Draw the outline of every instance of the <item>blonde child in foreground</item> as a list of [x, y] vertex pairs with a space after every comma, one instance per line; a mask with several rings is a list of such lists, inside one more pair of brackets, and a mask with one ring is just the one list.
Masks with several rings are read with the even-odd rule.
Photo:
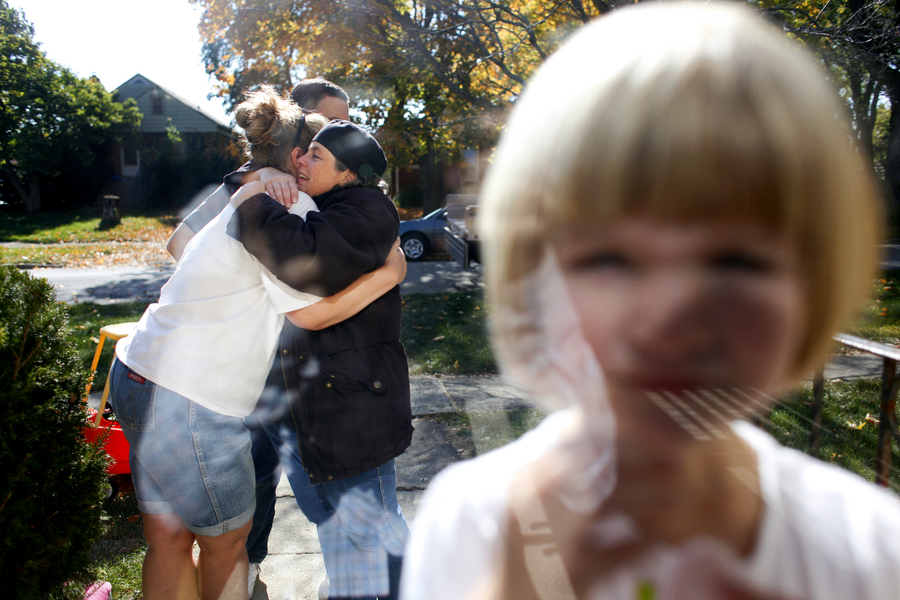
[[773, 397], [798, 382], [828, 354], [832, 337], [863, 301], [875, 273], [878, 212], [871, 178], [851, 143], [842, 105], [815, 62], [758, 15], [735, 5], [670, 4], [624, 8], [580, 30], [544, 64], [516, 106], [483, 191], [483, 226], [496, 350], [509, 377], [554, 412], [537, 429], [507, 447], [447, 469], [431, 485], [417, 514], [403, 572], [402, 597], [406, 600], [530, 599], [641, 599], [769, 598], [819, 600], [896, 599], [900, 595], [900, 509], [894, 496], [845, 471], [783, 447], [744, 419], [768, 410]]

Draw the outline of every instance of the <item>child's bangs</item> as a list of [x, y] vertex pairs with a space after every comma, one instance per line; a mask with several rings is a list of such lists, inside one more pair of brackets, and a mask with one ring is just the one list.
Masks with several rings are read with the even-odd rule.
[[[605, 220], [637, 216], [664, 221], [685, 222], [699, 219], [753, 221], [784, 231], [796, 231], [805, 211], [798, 210], [812, 191], [807, 184], [816, 179], [807, 150], [815, 136], [802, 136], [802, 118], [786, 112], [787, 101], [765, 96], [778, 93], [768, 84], [764, 93], [747, 84], [755, 79], [723, 76], [712, 68], [700, 68], [677, 87], [660, 82], [657, 95], [639, 97], [626, 93], [607, 100], [606, 106], [597, 107], [581, 132], [571, 132], [578, 137], [571, 159], [575, 167], [567, 181], [557, 181], [557, 199], [547, 211], [564, 223], [588, 219]], [[627, 120], [614, 118], [616, 114], [629, 115]]]

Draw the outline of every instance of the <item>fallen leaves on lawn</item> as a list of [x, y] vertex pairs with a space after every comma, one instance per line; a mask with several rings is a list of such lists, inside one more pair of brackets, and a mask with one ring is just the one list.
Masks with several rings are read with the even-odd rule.
[[83, 268], [121, 266], [160, 266], [173, 264], [174, 260], [165, 249], [164, 242], [109, 242], [105, 243], [34, 245], [25, 247], [4, 249], [2, 263], [9, 264], [44, 266], [52, 266], [68, 268]]

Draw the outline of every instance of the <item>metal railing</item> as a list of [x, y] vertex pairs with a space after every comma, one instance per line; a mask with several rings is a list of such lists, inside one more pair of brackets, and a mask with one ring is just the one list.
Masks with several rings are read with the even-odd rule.
[[[838, 334], [833, 338], [841, 344], [883, 358], [883, 367], [881, 383], [879, 428], [876, 455], [876, 484], [887, 487], [891, 468], [892, 441], [896, 440], [900, 445], [900, 433], [897, 428], [896, 408], [897, 394], [900, 387], [900, 379], [897, 375], [897, 365], [900, 360], [900, 348], [895, 347], [847, 334]], [[821, 434], [824, 391], [824, 367], [816, 372], [813, 379], [813, 399], [811, 421], [809, 454], [818, 457]]]

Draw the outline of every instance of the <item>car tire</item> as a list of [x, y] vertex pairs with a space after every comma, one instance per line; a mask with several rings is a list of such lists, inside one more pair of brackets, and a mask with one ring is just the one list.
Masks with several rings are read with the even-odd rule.
[[424, 235], [414, 232], [402, 235], [401, 242], [401, 248], [408, 261], [417, 261], [422, 259], [428, 252], [428, 240]]

